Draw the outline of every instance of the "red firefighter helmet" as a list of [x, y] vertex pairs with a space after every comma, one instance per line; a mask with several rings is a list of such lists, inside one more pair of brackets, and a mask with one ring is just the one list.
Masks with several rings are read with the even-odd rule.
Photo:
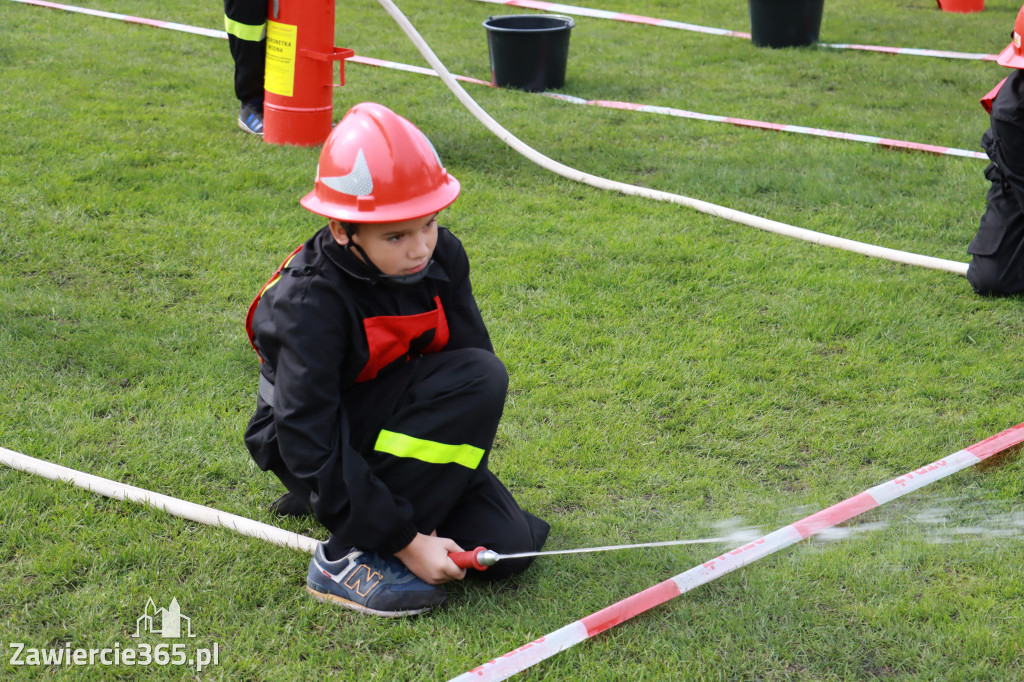
[[1022, 49], [1022, 36], [1024, 36], [1024, 7], [1022, 7], [1016, 18], [1012, 35], [1012, 42], [997, 56], [997, 63], [1003, 66], [1020, 69], [1024, 69], [1024, 49]]
[[314, 190], [300, 200], [302, 206], [317, 214], [347, 222], [364, 223], [379, 223], [403, 221], [430, 215], [452, 204], [460, 193], [460, 183], [445, 170], [435, 149], [426, 136], [411, 122], [379, 104], [367, 102], [353, 106], [329, 135], [320, 153]]

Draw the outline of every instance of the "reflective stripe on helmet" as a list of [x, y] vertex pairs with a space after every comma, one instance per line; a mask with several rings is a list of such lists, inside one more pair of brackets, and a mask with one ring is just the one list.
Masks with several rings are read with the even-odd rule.
[[414, 219], [435, 213], [451, 204], [459, 195], [461, 184], [444, 168], [433, 144], [414, 124], [380, 104], [365, 102], [352, 107], [329, 135], [321, 151], [313, 190], [300, 200], [301, 205], [314, 213], [342, 221], [358, 223], [387, 223]]

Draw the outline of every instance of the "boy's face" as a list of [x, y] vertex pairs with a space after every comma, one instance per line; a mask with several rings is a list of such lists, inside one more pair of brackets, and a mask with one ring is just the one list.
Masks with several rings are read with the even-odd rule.
[[[403, 221], [388, 223], [361, 223], [350, 239], [362, 249], [376, 267], [386, 275], [393, 276], [412, 275], [422, 270], [429, 263], [437, 242], [437, 213], [429, 216]], [[330, 219], [329, 224], [334, 240], [343, 246], [348, 245], [349, 237], [339, 220]], [[361, 258], [361, 254], [356, 249], [355, 254]]]

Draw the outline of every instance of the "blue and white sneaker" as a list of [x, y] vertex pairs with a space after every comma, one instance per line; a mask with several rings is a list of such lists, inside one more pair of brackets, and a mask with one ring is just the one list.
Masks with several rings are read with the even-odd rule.
[[425, 613], [444, 604], [447, 595], [442, 587], [430, 585], [418, 578], [397, 558], [372, 552], [364, 552], [354, 549], [338, 561], [327, 561], [321, 543], [317, 548], [310, 563], [307, 578], [307, 592], [320, 601], [333, 603], [366, 614], [388, 617], [412, 616]]
[[250, 103], [242, 104], [238, 118], [239, 127], [245, 132], [259, 136], [263, 136], [263, 114], [262, 109]]

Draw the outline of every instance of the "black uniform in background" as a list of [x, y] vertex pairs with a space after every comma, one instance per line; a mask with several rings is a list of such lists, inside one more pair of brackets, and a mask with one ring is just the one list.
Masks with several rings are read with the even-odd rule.
[[985, 169], [985, 176], [991, 183], [987, 198], [987, 208], [980, 221], [979, 231], [968, 247], [968, 253], [973, 256], [966, 276], [978, 294], [1004, 295], [1024, 292], [1024, 72], [1015, 69], [1002, 85], [993, 101], [990, 115], [991, 125], [982, 137], [982, 144], [992, 163]]
[[225, 14], [225, 29], [228, 34], [229, 48], [234, 61], [235, 69], [234, 82], [235, 94], [241, 103], [253, 105], [258, 111], [262, 111], [264, 96], [264, 81], [266, 50], [266, 30], [268, 2], [259, 0], [224, 0]]
[[[326, 227], [302, 245], [264, 289], [250, 314], [250, 337], [261, 358], [261, 392], [244, 440], [260, 469], [273, 471], [292, 493], [308, 502], [319, 520], [333, 535], [327, 544], [328, 558], [339, 558], [352, 547], [392, 554], [409, 544], [417, 532], [451, 538], [467, 550], [482, 545], [502, 553], [536, 551], [545, 543], [549, 525], [521, 510], [505, 486], [488, 470], [488, 457], [503, 409], [508, 382], [506, 370], [495, 354], [471, 290], [468, 259], [459, 239], [440, 227], [433, 260], [421, 282], [403, 285], [383, 280], [336, 241]], [[500, 577], [526, 569], [531, 560], [503, 561], [485, 574]]]

